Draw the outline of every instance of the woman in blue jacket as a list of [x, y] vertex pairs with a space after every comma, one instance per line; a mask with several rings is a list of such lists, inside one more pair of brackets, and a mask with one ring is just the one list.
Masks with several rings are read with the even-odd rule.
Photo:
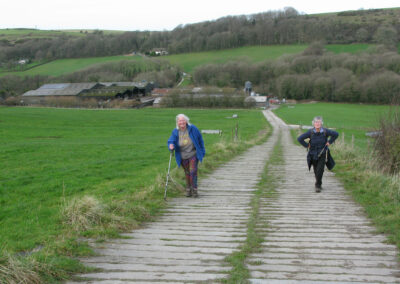
[[197, 174], [198, 161], [201, 161], [205, 155], [205, 151], [204, 142], [201, 133], [196, 126], [190, 124], [189, 119], [185, 114], [178, 114], [176, 117], [176, 129], [174, 129], [167, 143], [169, 150], [171, 151], [175, 150], [175, 156], [178, 167], [182, 165], [185, 173], [186, 181], [186, 196], [188, 197], [193, 196], [198, 198]]
[[[328, 146], [332, 144], [337, 138], [339, 134], [335, 131], [327, 129], [322, 127], [323, 123], [322, 117], [318, 116], [312, 120], [314, 128], [301, 135], [297, 138], [298, 142], [308, 149], [307, 162], [308, 162], [309, 170], [312, 164], [316, 180], [315, 185], [316, 192], [321, 192], [322, 180], [323, 174], [326, 161], [326, 156], [329, 152]], [[309, 139], [308, 143], [304, 140], [308, 138]]]

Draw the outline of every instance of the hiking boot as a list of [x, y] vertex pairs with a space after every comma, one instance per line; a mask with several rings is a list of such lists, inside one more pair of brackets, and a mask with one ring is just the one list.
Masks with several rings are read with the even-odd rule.
[[198, 196], [198, 190], [197, 189], [193, 189], [193, 197], [197, 198]]
[[321, 188], [322, 190], [321, 185], [316, 184], [315, 186], [315, 190], [317, 193], [321, 192]]
[[191, 188], [187, 188], [186, 191], [186, 197], [191, 197], [192, 195], [192, 189]]

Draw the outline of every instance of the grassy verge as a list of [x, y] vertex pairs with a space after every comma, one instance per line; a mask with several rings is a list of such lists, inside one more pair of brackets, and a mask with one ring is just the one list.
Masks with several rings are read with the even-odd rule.
[[[166, 204], [163, 200], [166, 170], [168, 166], [169, 154], [166, 148], [166, 141], [175, 125], [175, 115], [182, 112], [188, 115], [193, 123], [201, 129], [219, 129], [223, 131], [223, 136], [203, 134], [207, 152], [204, 162], [200, 165], [199, 174], [203, 175], [265, 137], [267, 130], [267, 122], [260, 111], [234, 110], [145, 109], [139, 110], [91, 110], [0, 107], [2, 147], [0, 151], [0, 159], [3, 169], [0, 173], [0, 267], [0, 283], [24, 282], [15, 280], [20, 266], [30, 277], [53, 283], [66, 278], [73, 273], [87, 271], [74, 257], [91, 255], [91, 251], [86, 238], [102, 239], [112, 237], [118, 237], [120, 232], [135, 228], [157, 215]], [[175, 180], [183, 182], [183, 172], [173, 163], [172, 170]], [[239, 122], [239, 142], [232, 143], [231, 130]], [[168, 191], [168, 198], [181, 194], [180, 189], [171, 187]], [[238, 114], [238, 119], [232, 119], [232, 114]]]
[[400, 251], [400, 179], [398, 174], [393, 176], [382, 173], [372, 159], [371, 161], [371, 155], [364, 154], [360, 154], [357, 148], [353, 148], [347, 144], [339, 143], [336, 145], [334, 153], [337, 164], [335, 171], [337, 177], [343, 182], [345, 187], [357, 202], [363, 206], [368, 216], [373, 222], [379, 232], [383, 233], [387, 236], [390, 243], [395, 244]]
[[276, 194], [275, 188], [276, 188], [281, 177], [275, 173], [271, 173], [271, 170], [275, 167], [283, 164], [283, 149], [279, 138], [271, 152], [271, 155], [265, 166], [259, 183], [251, 201], [251, 213], [247, 225], [247, 237], [244, 243], [240, 248], [240, 250], [226, 257], [225, 261], [229, 263], [232, 267], [229, 273], [228, 279], [221, 280], [224, 283], [246, 283], [250, 277], [250, 273], [246, 265], [246, 260], [249, 255], [258, 251], [264, 239], [265, 233], [257, 230], [257, 227], [264, 227], [268, 226], [267, 221], [259, 218], [259, 210], [261, 203], [261, 199]]

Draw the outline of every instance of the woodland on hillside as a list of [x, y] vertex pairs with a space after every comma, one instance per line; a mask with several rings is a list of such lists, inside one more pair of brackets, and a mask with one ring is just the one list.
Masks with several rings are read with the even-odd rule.
[[243, 88], [245, 81], [250, 80], [253, 84], [254, 90], [261, 94], [278, 96], [282, 98], [300, 100], [309, 100], [341, 102], [359, 102], [385, 104], [399, 102], [400, 94], [400, 55], [382, 46], [375, 46], [366, 52], [358, 54], [352, 54], [344, 53], [336, 54], [325, 51], [322, 43], [313, 43], [301, 54], [285, 56], [273, 61], [254, 63], [243, 61], [233, 61], [223, 64], [209, 64], [200, 66], [195, 69], [193, 76], [196, 85], [215, 85], [221, 87], [230, 87]]
[[144, 31], [136, 31], [121, 33], [106, 33], [99, 31], [74, 36], [69, 34], [37, 38], [33, 37], [22, 37], [16, 40], [7, 39], [7, 37], [0, 37], [0, 64], [11, 66], [15, 61], [23, 58], [35, 61], [50, 60], [62, 58], [97, 57], [124, 54], [135, 52], [147, 53], [156, 48], [164, 48], [171, 54], [200, 51], [217, 50], [252, 45], [293, 44], [323, 41], [327, 44], [337, 43], [342, 44], [361, 42], [362, 43], [378, 43], [393, 47], [399, 42], [400, 30], [400, 9], [383, 9], [351, 11], [338, 13], [315, 15], [302, 15], [292, 8], [286, 8], [281, 11], [271, 11], [252, 15], [232, 16], [224, 17], [216, 20], [178, 26], [174, 30], [154, 32]]

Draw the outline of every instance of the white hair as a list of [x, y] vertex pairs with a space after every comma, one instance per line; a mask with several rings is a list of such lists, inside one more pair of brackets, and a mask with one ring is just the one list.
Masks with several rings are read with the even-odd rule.
[[190, 121], [189, 117], [184, 114], [178, 114], [176, 117], [176, 128], [179, 129], [178, 123], [178, 119], [180, 118], [184, 118], [185, 119], [187, 124], [190, 125], [191, 125], [190, 122]]
[[323, 118], [321, 116], [317, 116], [313, 118], [312, 122], [313, 126], [316, 121], [321, 121], [321, 127], [323, 124]]

